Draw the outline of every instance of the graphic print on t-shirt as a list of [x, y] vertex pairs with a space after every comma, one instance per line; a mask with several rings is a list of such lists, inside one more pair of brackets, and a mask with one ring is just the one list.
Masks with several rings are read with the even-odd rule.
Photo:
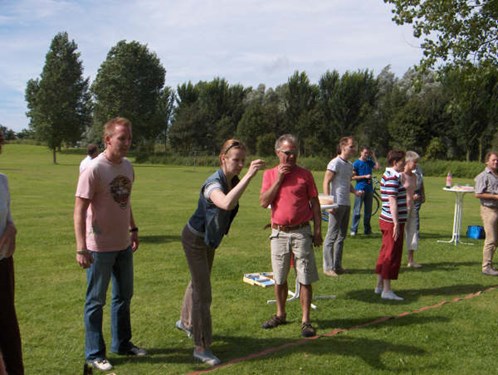
[[126, 208], [127, 206], [131, 190], [131, 185], [132, 187], [131, 180], [127, 177], [122, 175], [118, 175], [120, 176], [115, 177], [110, 184], [110, 191], [114, 201], [118, 203], [121, 208]]

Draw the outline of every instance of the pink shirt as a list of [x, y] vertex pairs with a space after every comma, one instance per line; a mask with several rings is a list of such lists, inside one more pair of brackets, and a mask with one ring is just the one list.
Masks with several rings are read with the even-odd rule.
[[102, 252], [123, 250], [130, 246], [130, 240], [129, 229], [131, 213], [130, 198], [134, 176], [133, 168], [128, 160], [124, 158], [121, 163], [115, 164], [106, 159], [102, 152], [79, 176], [76, 197], [91, 200], [87, 213], [86, 222], [86, 245], [89, 250]]
[[[318, 191], [316, 187], [314, 179], [310, 171], [296, 165], [290, 173], [286, 175], [274, 199], [271, 203], [271, 220], [273, 224], [291, 226], [295, 226], [303, 223], [312, 220], [313, 214], [310, 203], [310, 199], [318, 196]], [[278, 174], [277, 167], [264, 171], [261, 193], [267, 191], [277, 178]]]

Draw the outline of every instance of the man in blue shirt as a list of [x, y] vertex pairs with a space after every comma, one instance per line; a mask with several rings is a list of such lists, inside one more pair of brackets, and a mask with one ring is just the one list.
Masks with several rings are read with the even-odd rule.
[[355, 199], [353, 213], [353, 221], [350, 236], [356, 236], [361, 216], [361, 208], [364, 203], [364, 233], [367, 235], [372, 234], [370, 222], [371, 217], [373, 196], [372, 173], [375, 168], [376, 171], [380, 167], [374, 152], [367, 146], [362, 146], [359, 159], [353, 163], [353, 169], [354, 173], [352, 179], [357, 181], [356, 182], [355, 190], [363, 192], [362, 194], [355, 196]]

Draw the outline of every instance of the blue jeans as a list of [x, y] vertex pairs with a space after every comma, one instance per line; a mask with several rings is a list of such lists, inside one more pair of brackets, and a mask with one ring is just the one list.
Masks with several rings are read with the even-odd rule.
[[104, 252], [92, 252], [93, 262], [87, 270], [87, 287], [86, 300], [84, 308], [85, 340], [85, 357], [87, 361], [106, 358], [106, 349], [102, 331], [103, 308], [106, 302], [106, 294], [111, 278], [112, 280], [111, 323], [111, 331], [112, 339], [111, 352], [122, 353], [128, 351], [132, 346], [131, 341], [130, 304], [133, 293], [133, 254], [131, 247], [122, 251]]
[[369, 192], [365, 191], [363, 196], [355, 196], [354, 206], [353, 211], [353, 220], [351, 230], [351, 232], [357, 233], [359, 224], [361, 217], [361, 212], [362, 204], [364, 204], [364, 234], [371, 234], [371, 227], [370, 223], [372, 211], [373, 191]]

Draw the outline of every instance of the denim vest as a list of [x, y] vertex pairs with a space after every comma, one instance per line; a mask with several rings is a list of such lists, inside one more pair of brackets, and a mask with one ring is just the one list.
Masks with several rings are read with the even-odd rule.
[[[220, 183], [225, 194], [229, 193], [229, 187], [222, 169], [220, 169], [211, 175], [204, 183], [201, 188], [198, 202], [198, 206], [188, 223], [190, 227], [204, 237], [205, 244], [209, 247], [215, 249], [219, 246], [224, 235], [228, 234], [229, 229], [232, 222], [238, 211], [239, 205], [230, 211], [224, 210], [216, 206], [212, 201], [204, 198], [204, 188], [211, 183], [216, 181]], [[232, 180], [233, 188], [240, 181], [236, 175]]]

